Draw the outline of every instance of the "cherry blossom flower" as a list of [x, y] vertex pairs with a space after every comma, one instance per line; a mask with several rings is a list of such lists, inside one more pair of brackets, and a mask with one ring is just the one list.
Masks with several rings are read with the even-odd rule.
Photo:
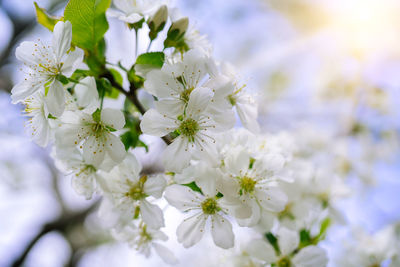
[[77, 47], [74, 51], [70, 51], [70, 47], [72, 36], [72, 27], [69, 21], [64, 22], [60, 21], [55, 25], [53, 33], [52, 45], [46, 45], [39, 43], [25, 41], [18, 46], [16, 50], [16, 57], [23, 62], [29, 68], [29, 72], [25, 79], [13, 87], [12, 92], [12, 99], [13, 103], [21, 102], [35, 92], [40, 90], [45, 96], [45, 100], [49, 113], [57, 117], [61, 115], [64, 110], [65, 104], [65, 94], [63, 85], [58, 79], [61, 75], [68, 76], [75, 70], [77, 63], [81, 63], [83, 56], [83, 51]]

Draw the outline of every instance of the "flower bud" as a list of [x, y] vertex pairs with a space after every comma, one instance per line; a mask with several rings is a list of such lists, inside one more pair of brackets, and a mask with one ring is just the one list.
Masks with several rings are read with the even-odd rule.
[[163, 5], [156, 12], [153, 16], [149, 18], [148, 23], [150, 29], [149, 36], [151, 40], [154, 40], [157, 36], [158, 33], [163, 30], [164, 27], [168, 18], [168, 10], [167, 6]]
[[184, 40], [184, 36], [188, 28], [189, 21], [187, 17], [185, 17], [173, 22], [168, 31], [166, 40], [164, 41], [164, 45], [166, 48], [170, 47], [174, 47], [180, 51], [185, 51], [187, 46]]
[[189, 21], [187, 17], [184, 17], [172, 23], [172, 24], [168, 31], [168, 36], [169, 36], [175, 32], [177, 31], [176, 37], [181, 37], [184, 35], [188, 28]]

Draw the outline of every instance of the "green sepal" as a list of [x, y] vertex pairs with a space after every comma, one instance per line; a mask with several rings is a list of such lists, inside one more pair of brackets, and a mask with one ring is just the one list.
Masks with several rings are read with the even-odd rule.
[[142, 28], [143, 26], [144, 21], [145, 23], [145, 19], [143, 18], [137, 22], [133, 23], [128, 23], [128, 27], [131, 29], [134, 29], [136, 31]]
[[98, 109], [96, 109], [96, 111], [92, 113], [92, 117], [95, 122], [98, 123], [101, 121], [101, 111], [98, 107]]
[[186, 186], [192, 189], [192, 190], [200, 193], [203, 194], [202, 190], [198, 187], [196, 183], [193, 181], [193, 182], [185, 184], [181, 184], [184, 186]]
[[64, 83], [64, 85], [69, 83], [69, 79], [65, 76], [61, 74], [58, 74], [56, 78], [56, 79], [62, 83], [63, 85]]
[[278, 240], [275, 236], [275, 235], [270, 232], [269, 232], [265, 234], [265, 237], [267, 240], [271, 245], [274, 249], [276, 253], [276, 254], [280, 255], [281, 254], [278, 242]]
[[58, 118], [49, 113], [47, 117], [49, 119], [56, 119]]

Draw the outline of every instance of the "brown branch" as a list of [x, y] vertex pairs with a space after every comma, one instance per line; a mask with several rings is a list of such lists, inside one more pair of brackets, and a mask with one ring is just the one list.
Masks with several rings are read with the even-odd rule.
[[[130, 88], [129, 92], [127, 91], [120, 85], [116, 82], [113, 76], [110, 72], [106, 72], [100, 76], [106, 78], [110, 81], [111, 85], [122, 93], [135, 105], [139, 112], [143, 115], [146, 111], [146, 110], [141, 103], [138, 98], [136, 93], [137, 89], [132, 82], [131, 84], [130, 82]], [[172, 143], [172, 139], [168, 136], [164, 136], [160, 138], [162, 138], [164, 142], [168, 145]]]
[[21, 266], [32, 249], [35, 245], [42, 237], [51, 232], [55, 231], [65, 233], [67, 229], [75, 225], [81, 224], [85, 219], [97, 206], [97, 202], [88, 208], [81, 211], [66, 215], [64, 215], [53, 221], [48, 223], [43, 226], [41, 231], [29, 242], [19, 257], [12, 263], [11, 267], [16, 267]]

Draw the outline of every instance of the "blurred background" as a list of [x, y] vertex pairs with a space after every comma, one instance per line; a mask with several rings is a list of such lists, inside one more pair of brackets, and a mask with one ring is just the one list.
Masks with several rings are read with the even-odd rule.
[[[352, 195], [338, 203], [348, 224], [334, 227], [323, 244], [330, 257], [334, 258], [340, 245], [347, 240], [352, 229], [362, 229], [371, 234], [386, 226], [400, 221], [400, 16], [400, 1], [396, 0], [212, 0], [180, 0], [175, 3], [202, 34], [207, 35], [213, 47], [216, 59], [230, 62], [237, 68], [241, 79], [259, 101], [259, 121], [264, 132], [287, 131], [294, 134], [306, 146], [318, 143], [320, 151], [324, 156], [323, 164], [328, 164], [348, 182], [352, 189]], [[23, 75], [15, 58], [15, 48], [22, 40], [49, 39], [51, 33], [36, 23], [34, 6], [32, 0], [0, 0], [0, 258], [0, 266], [19, 264], [18, 259], [25, 258], [24, 266], [165, 266], [156, 256], [146, 259], [124, 244], [114, 243], [95, 213], [97, 200], [86, 201], [72, 190], [69, 179], [58, 173], [49, 155], [52, 151], [35, 146], [24, 130], [25, 119], [22, 115], [22, 107], [10, 104], [10, 89]], [[176, 242], [175, 229], [181, 215], [166, 206], [166, 231], [170, 238], [168, 245], [180, 260], [180, 266], [217, 266], [231, 253], [216, 248], [208, 237], [191, 249], [184, 249]], [[110, 30], [107, 34], [109, 62], [121, 60], [124, 66], [134, 63], [133, 45], [134, 35], [118, 21], [110, 19]], [[37, 0], [39, 6], [44, 7], [52, 14], [61, 14], [67, 1]], [[246, 234], [238, 231], [237, 240], [250, 238]], [[329, 266], [337, 266], [333, 260]]]

